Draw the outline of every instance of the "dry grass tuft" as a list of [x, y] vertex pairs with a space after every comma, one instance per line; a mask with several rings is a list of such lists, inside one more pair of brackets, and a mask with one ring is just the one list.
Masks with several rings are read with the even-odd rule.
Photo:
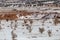
[[44, 28], [39, 28], [39, 32], [42, 34], [44, 32]]

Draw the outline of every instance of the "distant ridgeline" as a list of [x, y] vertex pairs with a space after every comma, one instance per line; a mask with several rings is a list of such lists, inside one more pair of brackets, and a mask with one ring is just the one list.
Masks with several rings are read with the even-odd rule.
[[18, 1], [15, 0], [11, 1], [13, 0], [6, 1], [8, 0], [0, 0], [0, 7], [23, 7], [21, 6], [26, 7], [34, 7], [39, 6], [43, 6], [56, 7], [60, 7], [60, 1], [58, 0], [32, 0], [34, 1], [30, 0], [16, 0]]

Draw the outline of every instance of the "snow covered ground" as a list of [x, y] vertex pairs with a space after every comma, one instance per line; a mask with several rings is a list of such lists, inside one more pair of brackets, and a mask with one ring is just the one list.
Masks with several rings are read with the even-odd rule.
[[0, 7], [0, 11], [11, 11], [12, 9], [23, 10], [31, 11], [34, 12], [32, 11], [36, 12], [34, 11], [45, 12], [56, 12], [60, 13], [60, 7], [53, 7], [41, 6], [31, 7], [27, 7], [21, 6], [23, 7]]
[[[28, 18], [25, 18], [25, 17], [20, 17], [21, 19], [17, 19], [17, 21], [13, 20], [6, 21], [6, 20], [0, 20], [0, 40], [60, 40], [60, 24], [58, 24], [56, 25], [54, 24], [54, 19], [51, 18], [55, 15], [51, 15], [49, 16], [49, 19], [44, 21], [44, 19], [41, 19], [44, 16], [44, 14], [43, 15], [38, 14], [38, 16], [35, 15], [28, 16]], [[40, 31], [43, 30], [43, 31]], [[48, 17], [48, 16], [47, 16]], [[41, 19], [41, 20], [40, 19]], [[44, 22], [43, 21], [44, 21]]]

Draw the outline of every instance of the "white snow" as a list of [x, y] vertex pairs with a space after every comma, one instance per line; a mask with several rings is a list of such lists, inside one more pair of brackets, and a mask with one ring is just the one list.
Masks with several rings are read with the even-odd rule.
[[[33, 20], [32, 26], [31, 24], [32, 32], [30, 33], [28, 32], [30, 31], [25, 28], [28, 26], [22, 26], [24, 23], [24, 19], [23, 18], [25, 17], [21, 17], [21, 19], [17, 20], [17, 27], [15, 31], [14, 29], [14, 34], [15, 32], [17, 36], [16, 39], [17, 40], [60, 40], [60, 24], [59, 24], [56, 26], [54, 25], [53, 20], [51, 17], [53, 16], [51, 14], [50, 19], [46, 20], [44, 23], [44, 25], [41, 24], [43, 24], [42, 21], [44, 20], [34, 20], [36, 18], [33, 16], [30, 17], [34, 19]], [[8, 23], [6, 20], [2, 20], [0, 26], [1, 24], [2, 29], [0, 31], [0, 40], [6, 40], [4, 39], [8, 40], [12, 40], [12, 37], [11, 32], [13, 29], [11, 29], [11, 22], [13, 22], [12, 27], [14, 27], [15, 23], [14, 19], [13, 21], [9, 20]], [[42, 34], [39, 32], [39, 28], [42, 28], [42, 26], [45, 30]], [[52, 31], [51, 37], [49, 37], [47, 31], [50, 30]], [[38, 15], [37, 18], [40, 19], [40, 15]], [[56, 31], [57, 29], [58, 31], [59, 32]], [[30, 24], [29, 22], [28, 24]], [[43, 18], [43, 15], [42, 16]], [[9, 26], [9, 27], [8, 28], [8, 26]], [[49, 28], [48, 29], [48, 27], [49, 27]]]

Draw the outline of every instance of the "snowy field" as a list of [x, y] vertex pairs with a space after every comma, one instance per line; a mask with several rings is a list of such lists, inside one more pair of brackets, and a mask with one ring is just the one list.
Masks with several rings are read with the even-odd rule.
[[[14, 20], [8, 20], [7, 22], [6, 20], [0, 20], [0, 40], [60, 40], [60, 23], [59, 23], [56, 25], [54, 24], [54, 19], [53, 19], [54, 18], [54, 15], [47, 16], [47, 18], [50, 18], [46, 20], [45, 19], [41, 19], [44, 16], [44, 14], [40, 15], [39, 13], [38, 15], [33, 14], [35, 15], [27, 16], [27, 18], [22, 16], [22, 17], [20, 17], [17, 19], [17, 21]], [[40, 19], [41, 19], [41, 20]]]
[[6, 7], [8, 8], [4, 7], [0, 7], [0, 11], [9, 11], [13, 9], [22, 10], [32, 11], [33, 13], [33, 11], [36, 12], [34, 11], [45, 12], [59, 12], [60, 14], [60, 7], [53, 7], [41, 6], [31, 7], [27, 7], [21, 6], [23, 7]]

